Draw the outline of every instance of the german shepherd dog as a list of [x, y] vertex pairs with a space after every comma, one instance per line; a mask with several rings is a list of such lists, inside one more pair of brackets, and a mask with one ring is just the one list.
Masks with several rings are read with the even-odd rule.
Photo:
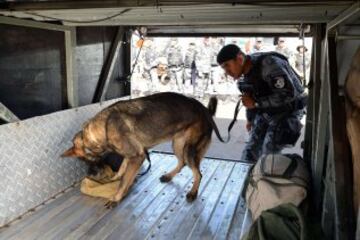
[[108, 207], [114, 207], [127, 193], [137, 175], [138, 171], [146, 157], [148, 148], [172, 139], [173, 149], [178, 161], [177, 166], [171, 171], [159, 177], [161, 182], [169, 182], [186, 164], [191, 168], [194, 179], [193, 186], [186, 196], [189, 203], [197, 197], [198, 190], [202, 176], [200, 170], [200, 163], [211, 142], [211, 135], [214, 127], [218, 133], [213, 117], [216, 111], [217, 101], [215, 97], [211, 98], [207, 108], [196, 100], [179, 94], [167, 92], [130, 100], [120, 101], [104, 109], [86, 123], [81, 131], [76, 134], [72, 141], [74, 146], [62, 153], [62, 157], [77, 157], [91, 163], [98, 162], [103, 154], [109, 152], [115, 152], [124, 157], [121, 167], [112, 180], [120, 179], [120, 184], [117, 193], [104, 205]]

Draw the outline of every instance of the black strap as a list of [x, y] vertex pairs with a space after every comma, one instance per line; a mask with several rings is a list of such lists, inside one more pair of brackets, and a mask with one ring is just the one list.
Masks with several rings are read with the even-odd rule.
[[149, 164], [147, 168], [144, 172], [138, 174], [138, 176], [142, 176], [148, 173], [151, 167], [151, 161], [150, 156], [148, 151], [147, 150], [145, 151], [146, 157], [146, 158]]
[[216, 135], [220, 141], [224, 143], [228, 143], [229, 142], [231, 137], [230, 132], [234, 125], [237, 120], [237, 117], [240, 110], [242, 106], [240, 106], [241, 100], [240, 98], [239, 101], [237, 103], [235, 108], [233, 120], [231, 122], [228, 127], [228, 136], [226, 140], [224, 140], [220, 134], [219, 130], [216, 124], [211, 116], [210, 117], [210, 121], [212, 126], [214, 130]]
[[[265, 163], [266, 157], [261, 158], [260, 166], [260, 170], [261, 174], [265, 177], [280, 178], [284, 178], [289, 179], [293, 177], [293, 173], [294, 173], [298, 166], [298, 159], [295, 158], [290, 155], [285, 154], [284, 156], [290, 159], [291, 160], [289, 165], [283, 173], [284, 174], [279, 174], [269, 173], [265, 171]], [[272, 154], [273, 160], [275, 159], [275, 155], [277, 154]], [[275, 163], [274, 161], [272, 162], [273, 166], [271, 167], [273, 167]]]
[[298, 159], [292, 156], [286, 156], [291, 159], [290, 165], [288, 167], [283, 174], [283, 177], [288, 178], [288, 179], [292, 177], [293, 173], [294, 173], [298, 166]]

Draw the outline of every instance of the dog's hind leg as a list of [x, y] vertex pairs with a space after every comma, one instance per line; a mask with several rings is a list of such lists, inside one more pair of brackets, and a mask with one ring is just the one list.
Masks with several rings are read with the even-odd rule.
[[210, 137], [206, 137], [200, 141], [197, 145], [191, 145], [188, 147], [187, 158], [186, 160], [188, 164], [192, 171], [194, 179], [193, 185], [191, 189], [187, 194], [186, 197], [188, 202], [191, 202], [196, 199], [202, 176], [201, 172], [200, 171], [200, 163], [207, 149], [210, 144]]
[[184, 149], [185, 139], [183, 135], [184, 134], [179, 135], [174, 137], [173, 144], [173, 149], [176, 156], [178, 160], [177, 166], [172, 170], [168, 173], [161, 176], [160, 179], [161, 182], [167, 182], [171, 181], [174, 176], [181, 171], [185, 164], [184, 155]]

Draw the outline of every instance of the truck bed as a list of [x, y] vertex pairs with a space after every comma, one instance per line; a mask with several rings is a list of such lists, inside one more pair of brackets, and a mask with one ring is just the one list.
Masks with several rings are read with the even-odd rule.
[[139, 177], [127, 195], [115, 209], [105, 209], [106, 199], [89, 197], [81, 193], [78, 184], [49, 202], [31, 212], [4, 228], [0, 229], [0, 239], [136, 239], [239, 239], [245, 212], [245, 206], [241, 194], [245, 177], [250, 166], [244, 163], [207, 158], [203, 160], [201, 167], [203, 178], [200, 186], [198, 198], [192, 203], [188, 203], [185, 196], [192, 184], [192, 175], [190, 169], [186, 167], [169, 183], [161, 183], [158, 178], [165, 172], [175, 167], [177, 161], [173, 155], [152, 152], [151, 156], [153, 164], [150, 172], [143, 177]]

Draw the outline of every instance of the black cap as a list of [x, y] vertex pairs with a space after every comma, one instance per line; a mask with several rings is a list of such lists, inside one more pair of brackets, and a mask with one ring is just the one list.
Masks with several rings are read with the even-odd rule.
[[218, 64], [221, 64], [229, 60], [234, 59], [235, 59], [237, 55], [241, 52], [240, 48], [237, 45], [233, 44], [229, 44], [225, 46], [219, 51], [219, 52], [217, 56], [217, 60]]

